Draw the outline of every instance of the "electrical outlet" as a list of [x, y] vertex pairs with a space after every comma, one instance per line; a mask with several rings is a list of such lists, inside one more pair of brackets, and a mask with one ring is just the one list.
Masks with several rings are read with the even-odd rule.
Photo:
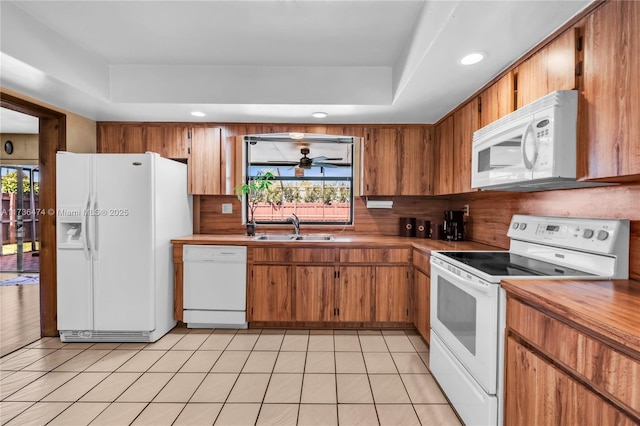
[[225, 214], [231, 214], [233, 211], [232, 204], [230, 203], [223, 203], [222, 206], [222, 213]]
[[469, 204], [465, 204], [462, 210], [464, 211], [464, 216], [469, 216], [470, 212], [469, 214]]

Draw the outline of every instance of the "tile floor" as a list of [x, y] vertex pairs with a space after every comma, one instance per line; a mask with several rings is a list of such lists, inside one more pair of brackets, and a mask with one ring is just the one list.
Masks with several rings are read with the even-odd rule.
[[0, 423], [10, 425], [274, 425], [461, 425], [428, 371], [428, 349], [421, 337], [412, 331], [346, 330], [191, 330], [176, 328], [157, 342], [150, 344], [127, 343], [123, 344], [63, 344], [56, 338], [45, 338], [0, 359]]

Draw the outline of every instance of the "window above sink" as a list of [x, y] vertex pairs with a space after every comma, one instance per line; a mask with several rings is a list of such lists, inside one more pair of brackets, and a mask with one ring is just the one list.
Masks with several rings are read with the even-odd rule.
[[[354, 141], [352, 137], [319, 134], [281, 133], [271, 134], [248, 135], [244, 137], [244, 156], [245, 160], [243, 177], [244, 183], [260, 174], [270, 170], [275, 176], [274, 181], [268, 191], [260, 194], [258, 198], [258, 206], [255, 211], [255, 221], [259, 224], [286, 224], [288, 218], [295, 214], [299, 217], [301, 224], [324, 225], [348, 225], [353, 223]], [[245, 198], [245, 221], [247, 207]]]

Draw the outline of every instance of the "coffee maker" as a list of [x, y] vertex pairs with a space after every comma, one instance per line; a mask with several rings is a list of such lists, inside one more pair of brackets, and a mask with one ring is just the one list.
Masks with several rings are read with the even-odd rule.
[[451, 241], [460, 241], [464, 240], [464, 220], [463, 222], [464, 211], [460, 210], [448, 210], [444, 212], [444, 224], [443, 228], [444, 238]]

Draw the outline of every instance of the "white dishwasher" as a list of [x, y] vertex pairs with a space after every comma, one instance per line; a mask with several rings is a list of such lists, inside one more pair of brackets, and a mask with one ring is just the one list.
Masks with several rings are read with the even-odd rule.
[[184, 321], [189, 328], [247, 328], [246, 313], [246, 278], [247, 248], [243, 246], [226, 246], [184, 245], [183, 250], [184, 282]]

